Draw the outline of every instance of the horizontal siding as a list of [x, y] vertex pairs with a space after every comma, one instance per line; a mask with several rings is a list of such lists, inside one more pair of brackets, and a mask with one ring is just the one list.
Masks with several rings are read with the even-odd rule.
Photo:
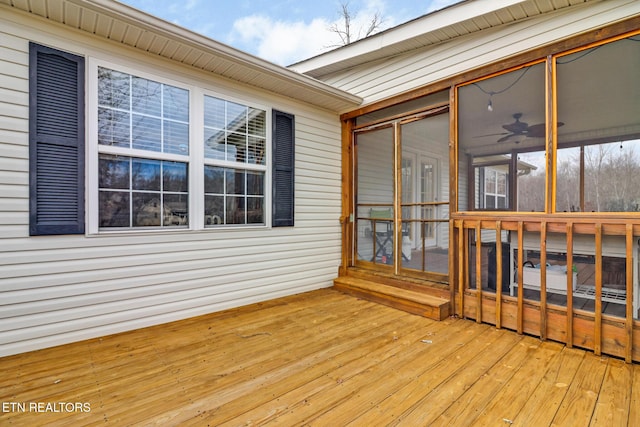
[[640, 2], [627, 0], [613, 0], [600, 2], [590, 2], [517, 23], [489, 29], [440, 44], [420, 49], [382, 61], [378, 61], [322, 77], [322, 80], [364, 98], [366, 103], [373, 102], [477, 68], [505, 59], [526, 51], [636, 15], [640, 13]]
[[[339, 221], [341, 210], [341, 128], [337, 115], [252, 89], [149, 56], [147, 60], [140, 59], [140, 54], [37, 21], [10, 22], [0, 19], [0, 356], [133, 329], [329, 286], [336, 275], [340, 260], [341, 232]], [[29, 194], [28, 177], [28, 44], [30, 40], [75, 53], [111, 60], [122, 57], [128, 66], [162, 70], [165, 76], [294, 114], [296, 118], [296, 226], [279, 228], [233, 228], [218, 230], [116, 233], [97, 236], [28, 236]]]

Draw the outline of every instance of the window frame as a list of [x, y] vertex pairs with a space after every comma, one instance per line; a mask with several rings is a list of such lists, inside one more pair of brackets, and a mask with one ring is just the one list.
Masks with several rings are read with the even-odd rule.
[[[500, 171], [494, 168], [489, 168], [490, 174], [491, 172], [491, 177], [487, 177], [487, 175], [485, 172], [484, 189], [484, 209], [489, 210], [506, 210], [509, 205], [508, 202], [507, 173]], [[505, 189], [504, 193], [499, 192], [499, 177], [502, 176], [505, 182]], [[494, 206], [488, 207], [487, 197], [494, 197]], [[490, 181], [495, 187], [495, 191], [491, 192], [487, 190], [487, 186]], [[499, 207], [498, 199], [504, 199], [504, 207]]]
[[[87, 56], [86, 76], [87, 88], [86, 94], [87, 128], [86, 148], [87, 168], [85, 180], [87, 207], [86, 223], [87, 235], [154, 233], [162, 233], [230, 229], [234, 230], [271, 228], [272, 208], [272, 197], [271, 193], [272, 181], [271, 171], [272, 161], [271, 151], [272, 145], [272, 107], [226, 92], [218, 91], [198, 80], [183, 79], [178, 80], [175, 75], [149, 71], [148, 66], [110, 61]], [[259, 224], [234, 224], [207, 226], [205, 222], [205, 212], [204, 173], [205, 165], [212, 165], [211, 159], [206, 159], [204, 152], [204, 96], [211, 96], [230, 102], [265, 111], [265, 165], [259, 165], [227, 161], [216, 161], [215, 165], [227, 168], [264, 171], [264, 222]], [[98, 142], [98, 71], [100, 67], [106, 68], [187, 90], [189, 94], [189, 152], [187, 156], [129, 148], [102, 146]], [[188, 166], [188, 204], [189, 218], [187, 226], [173, 227], [160, 227], [100, 228], [99, 223], [99, 155], [105, 153], [137, 158], [185, 162]]]
[[[203, 90], [201, 96], [202, 106], [200, 118], [202, 119], [202, 123], [198, 130], [201, 141], [201, 145], [199, 151], [202, 157], [202, 172], [203, 176], [202, 197], [200, 197], [202, 205], [203, 224], [205, 229], [260, 227], [268, 226], [268, 222], [271, 217], [269, 191], [271, 187], [271, 179], [269, 171], [272, 159], [270, 153], [272, 144], [270, 131], [271, 127], [271, 109], [266, 107], [235, 98], [222, 95], [216, 92], [209, 90]], [[264, 151], [265, 161], [263, 165], [246, 162], [241, 162], [211, 158], [206, 157], [204, 153], [204, 100], [206, 96], [217, 98], [223, 101], [242, 105], [246, 107], [261, 110], [265, 112], [265, 142]], [[225, 169], [241, 170], [245, 172], [264, 172], [264, 183], [263, 200], [264, 206], [263, 223], [231, 224], [213, 224], [207, 225], [204, 213], [205, 205], [204, 170], [206, 166], [220, 167]], [[246, 199], [248, 195], [246, 185], [245, 190], [243, 195]], [[245, 184], [247, 179], [245, 173]], [[226, 189], [224, 195], [226, 200]], [[246, 135], [249, 136], [248, 130]]]

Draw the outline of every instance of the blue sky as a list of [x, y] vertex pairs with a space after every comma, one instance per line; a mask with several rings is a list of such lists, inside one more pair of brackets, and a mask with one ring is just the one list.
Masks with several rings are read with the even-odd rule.
[[[236, 48], [281, 65], [288, 65], [321, 53], [340, 43], [338, 36], [329, 30], [330, 25], [340, 21], [341, 0], [335, 0], [190, 0], [119, 0], [123, 3]], [[391, 27], [455, 3], [460, 0], [348, 0], [349, 9], [355, 13], [354, 28], [363, 28], [377, 10], [383, 18], [382, 30]]]

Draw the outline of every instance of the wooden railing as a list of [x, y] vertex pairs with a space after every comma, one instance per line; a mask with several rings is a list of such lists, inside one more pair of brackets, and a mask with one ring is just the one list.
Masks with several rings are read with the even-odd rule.
[[[569, 347], [576, 346], [593, 350], [596, 355], [607, 354], [624, 358], [627, 362], [640, 361], [640, 326], [638, 320], [638, 298], [633, 296], [638, 292], [638, 237], [640, 233], [640, 218], [632, 220], [614, 214], [581, 218], [559, 215], [501, 215], [497, 213], [460, 213], [451, 216], [451, 233], [450, 284], [455, 300], [456, 314], [483, 322], [552, 340], [563, 342]], [[609, 290], [603, 280], [603, 259], [614, 258], [624, 267], [624, 273], [614, 272], [618, 277], [623, 276], [622, 290]], [[586, 266], [577, 262], [586, 259], [591, 262], [594, 275], [589, 284], [576, 286], [582, 280], [576, 266]], [[525, 266], [525, 252], [536, 254], [538, 268], [528, 270]], [[495, 290], [489, 288], [487, 269], [491, 263], [494, 268]], [[565, 267], [564, 286], [558, 286], [558, 272], [562, 263]], [[496, 256], [488, 257], [486, 249], [488, 245]], [[586, 302], [586, 308], [576, 306], [575, 301]], [[504, 259], [504, 250], [510, 250], [508, 261]], [[510, 292], [505, 292], [504, 283], [508, 283]], [[611, 304], [618, 304], [611, 310], [607, 308]]]

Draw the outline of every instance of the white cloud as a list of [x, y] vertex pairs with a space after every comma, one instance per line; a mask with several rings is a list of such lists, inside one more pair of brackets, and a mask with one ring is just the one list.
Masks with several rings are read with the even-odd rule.
[[[340, 29], [344, 26], [343, 21], [336, 10], [335, 20], [331, 21], [324, 18], [316, 18], [309, 22], [297, 21], [276, 20], [264, 15], [253, 15], [240, 18], [235, 21], [229, 43], [246, 51], [254, 52], [258, 56], [281, 65], [287, 65], [308, 58], [342, 45], [339, 35], [329, 29], [335, 25]], [[384, 17], [383, 28], [396, 24], [394, 19], [384, 15], [385, 5], [385, 0], [367, 0], [362, 8], [354, 12], [352, 23], [352, 33], [357, 38], [364, 36], [367, 26], [377, 11]]]
[[[342, 29], [344, 25], [343, 18], [336, 13], [334, 22], [324, 18], [316, 18], [309, 22], [299, 21], [288, 21], [281, 19], [276, 20], [266, 15], [258, 14], [243, 17], [234, 21], [232, 30], [228, 43], [248, 52], [252, 52], [260, 57], [281, 65], [288, 65], [301, 60], [306, 59], [341, 45], [341, 41], [338, 35], [329, 29], [333, 24]], [[386, 0], [366, 0], [360, 9], [352, 11], [354, 15], [351, 23], [352, 33], [356, 39], [362, 37], [375, 14], [379, 13], [383, 20], [379, 30], [389, 28], [405, 21], [404, 18], [386, 14]], [[439, 9], [460, 0], [433, 0], [430, 5], [429, 11]]]
[[300, 21], [293, 22], [281, 21], [275, 21], [269, 17], [261, 15], [251, 15], [234, 21], [232, 37], [234, 45], [244, 46], [244, 50], [255, 52], [257, 56], [282, 65], [287, 65], [298, 60], [313, 56], [326, 50], [327, 46], [335, 43], [333, 36], [328, 30], [330, 23], [322, 18], [317, 18], [308, 23]]

